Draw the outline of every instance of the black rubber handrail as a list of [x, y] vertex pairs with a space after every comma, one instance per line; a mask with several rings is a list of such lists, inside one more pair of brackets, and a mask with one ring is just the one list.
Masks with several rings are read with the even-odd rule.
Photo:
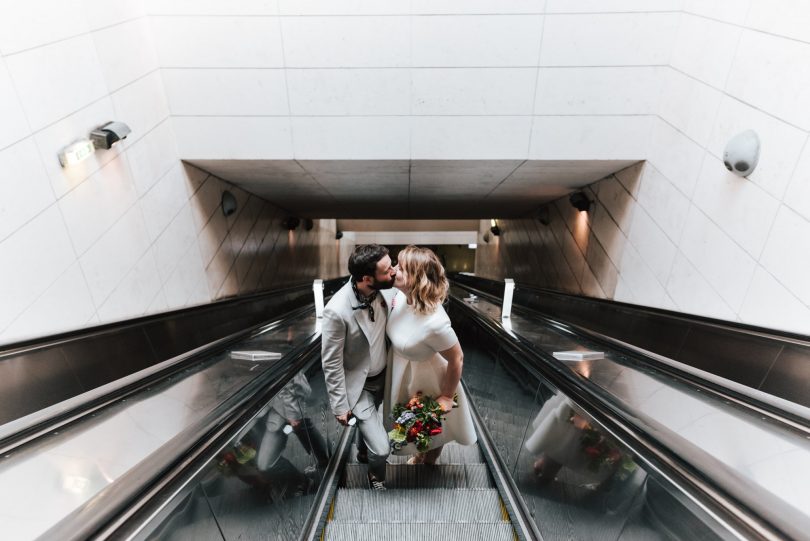
[[[726, 401], [747, 410], [752, 414], [766, 417], [810, 437], [810, 409], [800, 405], [696, 368], [592, 330], [586, 327], [561, 321], [536, 310], [520, 305], [513, 304], [512, 311], [548, 325], [565, 335], [573, 338], [584, 339], [610, 349], [631, 359], [640, 357], [644, 359], [644, 367], [652, 367], [661, 372], [722, 401]], [[454, 285], [496, 304], [503, 302], [496, 296], [466, 284], [454, 282]]]
[[220, 404], [211, 412], [191, 425], [47, 531], [42, 538], [75, 541], [93, 538], [98, 540], [126, 538], [139, 532], [184, 485], [194, 479], [210, 460], [217, 456], [264, 407], [295, 374], [314, 363], [320, 351], [320, 334], [316, 333]]
[[[610, 434], [629, 448], [651, 468], [669, 480], [738, 538], [773, 541], [801, 537], [798, 531], [786, 532], [764, 517], [773, 514], [772, 510], [751, 508], [718, 484], [715, 478], [724, 468], [722, 463], [708, 459], [697, 467], [683, 458], [672, 450], [677, 444], [677, 435], [671, 437], [654, 427], [648, 425], [642, 418], [627, 411], [605, 391], [590, 381], [573, 372], [565, 365], [518, 335], [506, 330], [501, 324], [483, 316], [465, 302], [451, 296], [452, 307], [459, 309], [478, 325], [498, 340], [499, 344], [526, 370], [539, 381], [547, 381], [600, 424]], [[729, 477], [727, 484], [734, 485], [738, 480]], [[707, 476], [706, 471], [712, 471], [712, 477]], [[786, 528], [797, 530], [788, 523]]]
[[329, 463], [311, 509], [305, 521], [299, 541], [314, 541], [322, 538], [330, 509], [333, 502], [340, 476], [343, 472], [353, 437], [356, 429], [353, 425], [343, 429], [336, 451]]

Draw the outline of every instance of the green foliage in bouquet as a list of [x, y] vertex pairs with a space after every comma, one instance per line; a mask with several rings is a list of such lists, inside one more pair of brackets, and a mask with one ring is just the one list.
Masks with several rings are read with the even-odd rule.
[[580, 446], [584, 454], [588, 457], [587, 468], [594, 473], [603, 468], [614, 468], [616, 477], [621, 480], [625, 479], [630, 476], [637, 467], [631, 456], [623, 451], [609, 438], [600, 431], [592, 427], [589, 423], [585, 422], [581, 424], [582, 435], [580, 439]]
[[238, 473], [242, 470], [249, 467], [248, 463], [254, 459], [256, 455], [256, 450], [252, 445], [239, 442], [237, 442], [224, 450], [220, 455], [217, 464], [217, 468], [223, 473], [227, 475]]
[[[388, 433], [389, 441], [392, 450], [397, 451], [401, 449], [409, 443], [414, 443], [418, 451], [423, 452], [429, 449], [432, 437], [442, 433], [442, 423], [444, 419], [444, 413], [440, 405], [433, 397], [425, 395], [421, 392], [420, 391], [405, 404], [396, 404], [392, 410], [391, 417], [395, 421], [394, 428]], [[457, 407], [457, 394], [454, 398], [453, 408]]]

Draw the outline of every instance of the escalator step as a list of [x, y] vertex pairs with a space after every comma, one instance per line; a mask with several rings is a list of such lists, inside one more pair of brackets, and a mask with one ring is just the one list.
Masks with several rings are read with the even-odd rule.
[[[478, 444], [465, 446], [452, 443], [444, 446], [444, 449], [438, 461], [439, 464], [447, 465], [450, 464], [484, 464], [484, 459]], [[411, 455], [390, 455], [387, 461], [391, 464], [404, 464]]]
[[[444, 446], [444, 449], [438, 462], [443, 465], [454, 464], [482, 464], [485, 462], [478, 445], [476, 444], [465, 446], [454, 443], [449, 443]], [[404, 464], [411, 455], [395, 455], [391, 454], [388, 459], [388, 464]], [[358, 463], [356, 458], [357, 452], [357, 447], [353, 444], [349, 454], [347, 463], [352, 464]]]
[[408, 524], [374, 523], [370, 524], [342, 523], [331, 522], [327, 524], [324, 539], [328, 541], [356, 541], [360, 540], [399, 541], [423, 541], [427, 539], [437, 539], [443, 541], [465, 541], [483, 539], [491, 541], [511, 541], [515, 539], [514, 531], [510, 523], [470, 523], [464, 524], [454, 523]]
[[371, 523], [375, 522], [396, 523], [431, 523], [435, 522], [458, 523], [484, 522], [489, 523], [503, 522], [502, 505], [498, 492], [494, 489], [421, 489], [374, 491], [367, 489], [339, 489], [336, 495], [333, 522]]
[[[449, 489], [464, 488], [493, 488], [494, 486], [489, 477], [486, 465], [482, 464], [448, 464], [432, 466], [416, 465], [398, 465], [388, 464], [386, 472], [386, 485], [388, 489], [445, 488]], [[346, 466], [345, 488], [367, 488], [367, 465], [350, 464]]]

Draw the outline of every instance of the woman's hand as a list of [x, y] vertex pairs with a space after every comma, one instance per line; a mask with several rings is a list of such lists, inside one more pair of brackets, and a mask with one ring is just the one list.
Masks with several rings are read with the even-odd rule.
[[439, 404], [445, 414], [450, 411], [455, 405], [455, 401], [450, 397], [442, 395], [436, 398], [437, 403]]

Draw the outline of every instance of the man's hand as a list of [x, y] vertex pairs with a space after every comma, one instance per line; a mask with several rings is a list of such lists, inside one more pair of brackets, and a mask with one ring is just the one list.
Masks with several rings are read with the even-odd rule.
[[353, 412], [349, 411], [345, 413], [340, 415], [335, 415], [336, 419], [340, 424], [344, 426], [348, 426], [349, 419], [352, 417], [352, 413]]

